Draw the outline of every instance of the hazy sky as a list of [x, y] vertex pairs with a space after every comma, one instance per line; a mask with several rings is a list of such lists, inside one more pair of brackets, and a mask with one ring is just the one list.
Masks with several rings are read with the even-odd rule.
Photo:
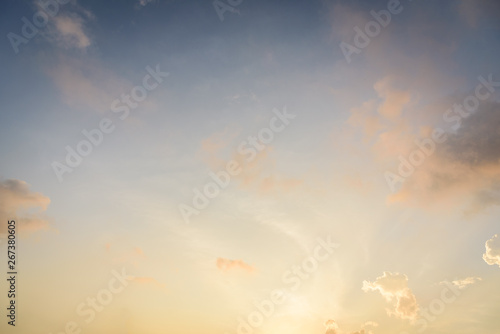
[[[395, 0], [385, 1], [135, 0], [111, 1], [57, 0], [28, 1], [6, 0], [0, 4], [2, 34], [0, 92], [0, 245], [2, 276], [7, 272], [7, 220], [16, 219], [18, 231], [18, 287], [16, 328], [9, 326], [2, 311], [1, 333], [184, 334], [404, 334], [415, 333], [498, 334], [500, 330], [500, 80], [500, 3], [494, 0], [467, 1]], [[7, 304], [7, 281], [1, 278], [0, 305], [4, 311]]]

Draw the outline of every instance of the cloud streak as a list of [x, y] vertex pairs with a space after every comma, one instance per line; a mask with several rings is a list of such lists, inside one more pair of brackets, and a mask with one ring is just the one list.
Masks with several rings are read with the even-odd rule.
[[482, 278], [478, 277], [466, 277], [468, 278], [454, 280], [450, 282], [446, 281], [443, 281], [438, 284], [445, 285], [451, 284], [455, 286], [459, 289], [461, 290], [466, 288], [470, 285], [474, 284], [477, 282], [482, 280]]

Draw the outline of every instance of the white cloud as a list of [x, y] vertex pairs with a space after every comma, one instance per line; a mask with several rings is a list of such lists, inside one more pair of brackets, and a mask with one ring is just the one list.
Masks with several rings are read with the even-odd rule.
[[363, 281], [363, 285], [362, 290], [366, 292], [371, 291], [379, 291], [384, 298], [393, 305], [394, 310], [387, 310], [389, 315], [393, 315], [399, 318], [413, 321], [417, 320], [419, 307], [417, 303], [416, 298], [408, 286], [408, 278], [406, 275], [398, 273], [384, 272], [382, 276], [378, 277], [374, 282]]
[[496, 233], [494, 236], [485, 243], [486, 252], [483, 254], [483, 258], [486, 263], [490, 265], [498, 265], [500, 268], [500, 239]]
[[455, 286], [459, 289], [464, 289], [469, 285], [471, 285], [477, 282], [482, 280], [482, 278], [478, 277], [467, 277], [467, 278], [456, 280], [450, 281], [452, 282], [444, 281], [440, 282], [441, 285], [444, 285], [449, 283]]

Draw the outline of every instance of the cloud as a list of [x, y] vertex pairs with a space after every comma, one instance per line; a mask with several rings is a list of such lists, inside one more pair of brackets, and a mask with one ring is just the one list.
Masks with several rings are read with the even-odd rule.
[[[415, 142], [429, 139], [433, 130], [439, 128], [445, 130], [446, 140], [442, 143], [435, 143], [434, 147], [429, 155], [425, 154], [424, 162], [414, 168], [409, 177], [405, 177], [404, 183], [397, 183], [400, 189], [387, 197], [389, 203], [400, 202], [408, 205], [426, 208], [449, 208], [462, 205], [464, 214], [468, 216], [476, 214], [491, 206], [500, 205], [500, 129], [500, 103], [492, 99], [480, 102], [476, 111], [458, 120], [443, 123], [446, 112], [447, 118], [460, 116], [456, 111], [450, 114], [454, 109], [454, 105], [463, 104], [467, 97], [465, 93], [453, 96], [438, 97], [429, 104], [425, 100], [430, 99], [430, 92], [422, 93], [420, 85], [415, 86], [410, 81], [407, 74], [397, 75], [390, 73], [374, 83], [373, 88], [378, 96], [350, 109], [349, 125], [360, 128], [365, 137], [365, 144], [369, 141], [372, 157], [383, 175], [386, 170], [398, 174], [400, 163], [399, 156], [408, 160], [411, 153], [422, 151]], [[490, 77], [489, 81], [499, 82]], [[469, 94], [475, 94], [473, 89]]]
[[339, 327], [335, 321], [331, 319], [330, 319], [325, 322], [326, 331], [325, 334], [340, 334]]
[[[88, 10], [82, 7], [75, 2], [73, 2], [61, 8], [60, 9], [55, 16], [49, 18], [49, 23], [47, 28], [42, 33], [48, 41], [64, 49], [76, 49], [84, 51], [94, 43], [89, 35], [87, 25], [89, 21], [95, 19], [94, 14]], [[34, 1], [34, 5], [37, 9], [42, 11], [44, 10], [39, 1]]]
[[34, 232], [40, 230], [48, 229], [50, 223], [41, 217], [41, 212], [45, 211], [50, 203], [50, 199], [42, 194], [33, 192], [29, 189], [29, 185], [24, 181], [13, 179], [9, 179], [4, 181], [0, 181], [0, 227], [2, 231], [6, 230], [7, 221], [12, 219], [16, 220], [19, 230]]
[[492, 265], [498, 265], [500, 268], [500, 239], [496, 233], [492, 238], [487, 241], [486, 241], [485, 245], [486, 251], [483, 255], [483, 259], [487, 264]]
[[416, 298], [408, 286], [408, 279], [406, 275], [397, 273], [385, 272], [373, 282], [363, 281], [363, 285], [362, 290], [366, 292], [371, 291], [379, 291], [386, 301], [392, 303], [394, 307], [394, 310], [387, 310], [389, 315], [393, 315], [399, 318], [413, 321], [417, 320], [419, 307], [417, 303]]
[[119, 97], [121, 93], [130, 91], [131, 83], [117, 76], [97, 61], [90, 59], [73, 59], [60, 55], [56, 64], [46, 70], [48, 75], [52, 78], [55, 84], [60, 90], [62, 99], [64, 103], [71, 107], [77, 107], [102, 113], [109, 112], [112, 102]]
[[362, 103], [361, 106], [350, 108], [351, 115], [347, 121], [348, 125], [361, 128], [367, 140], [374, 140], [372, 152], [377, 160], [382, 160], [406, 152], [412, 144], [413, 137], [411, 134], [408, 120], [403, 117], [403, 112], [411, 106], [413, 95], [409, 90], [404, 90], [397, 87], [402, 86], [403, 80], [397, 78], [393, 76], [385, 76], [381, 79], [376, 81], [373, 87], [379, 98], [369, 100]]
[[370, 100], [365, 102], [361, 106], [350, 108], [351, 115], [347, 122], [351, 126], [363, 128], [362, 129], [365, 135], [369, 138], [373, 137], [374, 135], [382, 129], [382, 122], [379, 115], [374, 112], [377, 108], [377, 100]]
[[498, 148], [500, 144], [500, 103], [496, 102], [483, 102], [477, 111], [463, 121], [456, 134], [450, 136], [449, 140], [446, 142], [445, 157], [449, 160], [471, 167], [478, 167], [493, 164], [498, 164], [500, 157], [500, 152]]
[[377, 92], [380, 97], [384, 99], [383, 103], [378, 107], [378, 113], [386, 118], [391, 119], [396, 119], [400, 117], [405, 107], [411, 100], [411, 96], [410, 92], [393, 88], [395, 85], [393, 81], [394, 79], [390, 77], [386, 77], [377, 82], [374, 86], [375, 91]]
[[[111, 104], [123, 94], [130, 91], [133, 86], [131, 82], [116, 74], [103, 62], [94, 57], [57, 49], [53, 49], [53, 55], [44, 59], [44, 72], [51, 78], [61, 94], [62, 99], [68, 106], [101, 112], [109, 112]], [[43, 33], [47, 40], [63, 49], [74, 49], [85, 51], [94, 44], [86, 26], [95, 18], [93, 13], [73, 2], [64, 7], [64, 11], [51, 18], [48, 27]], [[36, 1], [39, 10], [43, 10]]]
[[[346, 78], [353, 77], [352, 82], [346, 81], [344, 89], [352, 102], [362, 97], [364, 102], [355, 102], [350, 109], [350, 116], [347, 123], [360, 129], [365, 137], [365, 144], [370, 145], [371, 154], [367, 156], [376, 162], [366, 166], [375, 166], [376, 172], [382, 174], [389, 169], [393, 173], [399, 166], [398, 156], [407, 157], [416, 147], [414, 140], [420, 137], [425, 128], [432, 128], [442, 121], [442, 115], [448, 107], [440, 110], [437, 104], [449, 99], [450, 92], [462, 91], [467, 85], [465, 77], [458, 74], [453, 60], [463, 35], [452, 25], [444, 25], [437, 15], [437, 11], [415, 7], [403, 26], [395, 20], [358, 55], [354, 59], [358, 62], [356, 66], [345, 64], [345, 59], [340, 59], [337, 66], [341, 72], [347, 72]], [[434, 166], [443, 179], [449, 175], [435, 154], [434, 158], [426, 160], [424, 166], [419, 166], [420, 175], [413, 174], [403, 185], [402, 192], [388, 198], [390, 202], [399, 200], [409, 204], [431, 204], [455, 195], [454, 190], [450, 187], [441, 188], [440, 180], [434, 181]], [[337, 39], [352, 43], [353, 26], [363, 27], [371, 18], [368, 10], [352, 5], [336, 5], [331, 6], [332, 21]], [[470, 208], [471, 213], [495, 202], [495, 198], [500, 198], [500, 190], [481, 189], [475, 194], [482, 197]], [[451, 163], [445, 165], [454, 175], [456, 171]], [[372, 82], [373, 91], [364, 92]], [[466, 194], [468, 189], [464, 186], [459, 193]], [[401, 28], [405, 31], [405, 39], [401, 39]], [[445, 4], [455, 9], [457, 4]], [[355, 17], [353, 22], [348, 21], [351, 16]], [[364, 79], [359, 81], [361, 72]], [[459, 202], [451, 200], [455, 206]], [[465, 184], [456, 185], [462, 188]], [[430, 8], [438, 5], [433, 3]]]
[[478, 277], [469, 277], [462, 279], [458, 280], [454, 280], [450, 282], [446, 281], [443, 281], [438, 284], [444, 285], [450, 283], [455, 286], [459, 289], [465, 289], [466, 287], [475, 283], [482, 280], [482, 278]]
[[84, 30], [84, 19], [79, 16], [58, 15], [54, 18], [54, 22], [56, 29], [57, 34], [56, 38], [58, 42], [64, 45], [65, 47], [70, 48], [86, 49], [88, 47], [92, 44], [90, 39]]
[[233, 260], [221, 258], [217, 258], [216, 263], [217, 268], [222, 271], [226, 272], [233, 269], [241, 269], [247, 272], [251, 273], [255, 272], [255, 268], [241, 260]]
[[[405, 181], [398, 193], [391, 196], [389, 200], [396, 200], [419, 205], [425, 205], [448, 202], [455, 205], [458, 203], [467, 205], [464, 211], [466, 215], [475, 214], [491, 206], [500, 204], [500, 152], [498, 148], [500, 144], [500, 103], [488, 101], [480, 104], [478, 110], [462, 121], [460, 127], [455, 131], [449, 131], [445, 142], [437, 145], [434, 153], [427, 157], [424, 164], [415, 168], [415, 172]], [[412, 149], [418, 149], [415, 145]]]

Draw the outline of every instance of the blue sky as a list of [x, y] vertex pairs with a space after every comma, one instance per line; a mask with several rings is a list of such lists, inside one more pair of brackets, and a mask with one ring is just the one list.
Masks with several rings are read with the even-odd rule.
[[[21, 272], [19, 333], [59, 333], [73, 320], [84, 333], [245, 333], [290, 333], [364, 334], [447, 333], [498, 333], [500, 256], [499, 225], [500, 203], [499, 108], [500, 72], [498, 67], [500, 7], [495, 1], [224, 1], [220, 2], [160, 0], [100, 1], [72, 0], [49, 8], [36, 36], [13, 48], [12, 33], [22, 36], [23, 18], [30, 20], [42, 10], [39, 1], [6, 1], [0, 5], [1, 27], [4, 37], [0, 55], [3, 70], [0, 82], [0, 249], [5, 249], [6, 220], [15, 219], [19, 227]], [[121, 270], [129, 272], [128, 284], [89, 322], [78, 311], [78, 305], [107, 289]], [[302, 284], [257, 327], [251, 324], [258, 303], [268, 299], [274, 289], [290, 289], [286, 276], [292, 272]], [[314, 255], [327, 239], [340, 245], [323, 263]], [[395, 9], [385, 27], [376, 21], [371, 11], [384, 15]], [[229, 6], [221, 21], [213, 3]], [[69, 150], [80, 157], [74, 167], [67, 160]], [[346, 55], [342, 42], [359, 50]], [[300, 271], [317, 262], [305, 279]], [[367, 23], [378, 26], [376, 33], [366, 32]], [[444, 302], [452, 290], [456, 292], [454, 302]], [[94, 133], [95, 144], [83, 132]], [[368, 37], [367, 46], [355, 42]], [[13, 331], [4, 321], [1, 330]], [[129, 115], [122, 117], [128, 100]], [[230, 174], [231, 163], [238, 171]]]

